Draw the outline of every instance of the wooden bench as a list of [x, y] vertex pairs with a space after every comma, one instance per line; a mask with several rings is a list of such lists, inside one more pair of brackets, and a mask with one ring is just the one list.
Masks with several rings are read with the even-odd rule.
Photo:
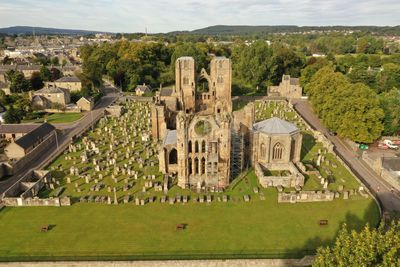
[[328, 225], [328, 220], [319, 220], [319, 225], [322, 226]]
[[43, 225], [41, 228], [41, 232], [46, 232], [50, 229], [50, 225]]
[[176, 230], [184, 230], [186, 228], [186, 224], [177, 224], [176, 226]]

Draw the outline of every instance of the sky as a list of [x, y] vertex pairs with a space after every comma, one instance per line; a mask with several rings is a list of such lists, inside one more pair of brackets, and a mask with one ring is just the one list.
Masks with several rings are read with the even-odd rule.
[[311, 26], [334, 25], [387, 25], [392, 26], [400, 24], [400, 0], [256, 0], [100, 0], [0, 0], [0, 27], [19, 26], [28, 26], [93, 30], [112, 32], [144, 32], [146, 28], [149, 33], [166, 32], [178, 30], [192, 30], [214, 25], [288, 25]]

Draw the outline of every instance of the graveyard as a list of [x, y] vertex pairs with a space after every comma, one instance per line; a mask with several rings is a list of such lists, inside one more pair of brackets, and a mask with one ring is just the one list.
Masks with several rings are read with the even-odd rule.
[[[73, 204], [68, 207], [45, 207], [5, 208], [0, 214], [0, 228], [8, 234], [0, 244], [0, 260], [9, 257], [50, 257], [95, 257], [136, 259], [149, 257], [158, 258], [200, 258], [215, 254], [249, 256], [257, 252], [259, 257], [295, 257], [311, 253], [318, 245], [331, 243], [342, 223], [346, 222], [349, 227], [359, 229], [366, 223], [375, 226], [379, 220], [379, 210], [373, 198], [357, 193], [360, 183], [323, 144], [316, 141], [312, 133], [294, 111], [284, 102], [255, 102], [257, 121], [275, 116], [295, 123], [304, 134], [301, 158], [306, 172], [304, 190], [331, 190], [337, 192], [338, 197], [329, 202], [295, 203], [277, 203], [278, 191], [274, 188], [264, 188], [260, 186], [254, 171], [250, 168], [234, 179], [226, 190], [200, 189], [194, 191], [177, 187], [175, 176], [165, 176], [158, 171], [157, 144], [152, 141], [150, 133], [150, 103], [129, 101], [122, 103], [125, 113], [119, 117], [103, 117], [95, 128], [77, 140], [48, 167], [53, 177], [49, 187], [39, 192], [41, 198], [69, 196]], [[38, 229], [45, 224], [54, 225], [53, 229], [43, 235]], [[187, 225], [186, 229], [179, 231], [175, 228], [178, 223]], [[329, 224], [323, 227], [317, 223], [321, 220], [328, 220]], [[207, 129], [206, 125], [199, 125], [199, 132]], [[281, 175], [280, 171], [272, 171], [271, 175]], [[284, 188], [288, 192], [294, 189]], [[49, 245], [57, 242], [57, 246]]]

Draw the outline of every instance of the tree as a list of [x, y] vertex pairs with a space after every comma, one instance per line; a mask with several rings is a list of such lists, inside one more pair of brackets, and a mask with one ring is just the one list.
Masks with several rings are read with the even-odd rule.
[[379, 100], [375, 92], [365, 85], [361, 83], [357, 83], [355, 84], [349, 84], [345, 89], [342, 95], [340, 96], [341, 102], [339, 103], [342, 108], [338, 108], [343, 111], [339, 118], [340, 123], [337, 132], [340, 136], [351, 139], [356, 142], [367, 143], [371, 143], [380, 137], [383, 130], [383, 126], [382, 122], [384, 115], [384, 113], [379, 104]]
[[396, 135], [400, 133], [400, 90], [394, 88], [388, 92], [384, 93], [380, 95], [380, 105], [384, 112], [384, 118], [383, 122], [384, 126], [384, 135]]
[[49, 80], [53, 81], [57, 80], [62, 77], [62, 72], [57, 68], [51, 68], [50, 71], [51, 75], [51, 79]]
[[202, 68], [207, 68], [208, 63], [209, 59], [207, 55], [208, 49], [204, 46], [202, 47], [200, 43], [196, 43], [186, 42], [184, 43], [178, 43], [175, 47], [174, 51], [171, 58], [171, 67], [172, 73], [175, 73], [175, 62], [179, 57], [188, 56], [193, 57], [195, 61], [196, 66], [196, 70], [199, 74]]
[[30, 90], [30, 82], [24, 77], [23, 73], [19, 71], [9, 70], [6, 74], [6, 78], [10, 83], [10, 89], [12, 93], [19, 93], [26, 92]]
[[44, 86], [43, 81], [41, 77], [41, 76], [40, 72], [33, 72], [30, 79], [31, 88], [34, 90], [36, 90], [40, 89]]
[[367, 224], [359, 233], [354, 230], [350, 231], [346, 228], [346, 224], [343, 225], [334, 243], [331, 247], [324, 247], [318, 248], [315, 260], [313, 266], [317, 267], [334, 266], [400, 266], [400, 222], [398, 221], [386, 226], [382, 223], [378, 229], [370, 228]]
[[42, 66], [40, 69], [40, 73], [42, 81], [51, 81], [52, 76], [50, 71], [46, 66]]
[[400, 89], [400, 64], [388, 63], [382, 66], [382, 70], [379, 74], [378, 72], [376, 79], [377, 79], [377, 89], [378, 93], [384, 92], [388, 92], [390, 90], [394, 87], [398, 89]]
[[16, 109], [15, 110], [13, 106], [10, 106], [10, 107], [6, 112], [3, 117], [5, 123], [20, 123], [24, 115], [24, 113], [22, 110]]
[[342, 74], [334, 71], [328, 66], [321, 69], [312, 77], [311, 81], [307, 86], [307, 91], [314, 108], [316, 112], [326, 126], [331, 130], [337, 132], [340, 136], [351, 139], [356, 142], [371, 143], [379, 137], [383, 129], [382, 121], [384, 116], [383, 110], [380, 108], [378, 98], [375, 92], [365, 85], [360, 83], [353, 84]]
[[58, 57], [54, 57], [52, 58], [51, 59], [51, 64], [54, 66], [59, 66], [60, 65], [59, 62], [59, 58]]

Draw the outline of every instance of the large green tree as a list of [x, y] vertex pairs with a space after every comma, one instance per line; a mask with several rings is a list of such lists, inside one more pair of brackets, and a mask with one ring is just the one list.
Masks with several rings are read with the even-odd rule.
[[26, 92], [30, 90], [30, 82], [24, 77], [23, 73], [19, 71], [9, 70], [6, 74], [6, 78], [10, 84], [10, 89], [12, 93], [19, 93]]
[[381, 94], [380, 97], [381, 108], [384, 110], [384, 135], [398, 135], [400, 132], [400, 89], [393, 89], [388, 92]]
[[366, 226], [359, 232], [354, 231], [356, 230], [349, 231], [344, 223], [334, 243], [331, 247], [322, 247], [317, 250], [317, 254], [313, 266], [326, 267], [370, 266], [400, 266], [400, 222], [393, 222], [388, 226], [382, 225], [377, 229]]
[[351, 139], [356, 142], [370, 143], [379, 138], [383, 128], [382, 122], [384, 115], [383, 111], [380, 107], [378, 98], [375, 92], [365, 85], [360, 83], [352, 84], [343, 74], [336, 72], [329, 66], [319, 70], [312, 78], [306, 89], [316, 112], [326, 126], [331, 130], [337, 132], [340, 136]]

